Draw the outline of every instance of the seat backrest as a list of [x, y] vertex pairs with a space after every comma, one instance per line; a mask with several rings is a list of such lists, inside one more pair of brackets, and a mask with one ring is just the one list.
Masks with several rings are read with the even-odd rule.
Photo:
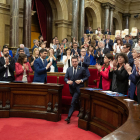
[[64, 85], [64, 86], [62, 90], [62, 96], [71, 96], [69, 88], [69, 85], [65, 83], [64, 78], [64, 76], [59, 76], [59, 82], [57, 82]]
[[47, 83], [57, 83], [57, 76], [47, 76]]
[[63, 67], [58, 67], [58, 72], [63, 72]]

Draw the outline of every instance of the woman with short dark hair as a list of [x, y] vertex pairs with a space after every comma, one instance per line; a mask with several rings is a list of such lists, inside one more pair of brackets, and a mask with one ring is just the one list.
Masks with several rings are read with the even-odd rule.
[[34, 72], [33, 71], [29, 63], [28, 61], [27, 63], [27, 58], [26, 54], [20, 54], [18, 59], [16, 63], [15, 64], [15, 70], [16, 76], [15, 81], [32, 82], [30, 80], [29, 72], [30, 73]]
[[125, 64], [128, 63], [128, 57], [125, 55], [127, 54], [121, 53], [117, 55], [116, 60], [114, 60], [114, 61], [110, 63], [110, 76], [112, 79], [112, 85], [111, 90], [117, 92], [121, 93], [126, 95], [128, 90], [128, 78], [129, 76], [127, 72], [124, 67]]

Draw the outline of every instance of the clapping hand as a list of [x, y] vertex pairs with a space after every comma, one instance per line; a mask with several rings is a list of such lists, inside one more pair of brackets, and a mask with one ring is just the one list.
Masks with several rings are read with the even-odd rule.
[[76, 80], [75, 83], [77, 84], [79, 84], [83, 81], [79, 80]]
[[110, 61], [110, 69], [113, 69], [113, 61]]
[[101, 51], [101, 55], [103, 55], [103, 51]]
[[46, 68], [47, 70], [52, 64], [52, 62], [48, 63], [48, 64]]
[[130, 72], [132, 71], [132, 67], [127, 63], [128, 64], [124, 64], [124, 67], [126, 71], [127, 71], [129, 75], [133, 73]]
[[113, 68], [115, 68], [116, 69], [118, 64], [117, 60], [113, 60]]
[[98, 70], [100, 73], [101, 69], [101, 65], [97, 64], [95, 66]]
[[6, 63], [5, 61], [7, 67], [8, 64], [9, 66], [9, 58], [6, 58]]
[[67, 83], [67, 84], [72, 85], [73, 83], [73, 81], [69, 80]]
[[98, 55], [99, 57], [101, 53], [98, 51]]

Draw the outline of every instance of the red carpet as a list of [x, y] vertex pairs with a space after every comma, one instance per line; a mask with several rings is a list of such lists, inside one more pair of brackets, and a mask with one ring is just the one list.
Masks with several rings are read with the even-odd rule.
[[81, 130], [83, 129], [78, 128], [78, 118], [77, 116], [78, 112], [75, 112], [72, 117], [71, 119], [71, 123], [70, 124], [66, 124], [66, 123], [64, 120], [67, 116], [68, 115], [64, 114], [63, 113], [61, 121], [57, 122], [51, 122], [44, 120], [37, 119], [21, 118], [0, 118], [0, 140], [98, 140], [102, 138], [99, 136], [89, 131]]

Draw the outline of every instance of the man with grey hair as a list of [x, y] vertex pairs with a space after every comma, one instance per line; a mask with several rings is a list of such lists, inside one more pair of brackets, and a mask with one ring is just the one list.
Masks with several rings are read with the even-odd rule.
[[99, 43], [99, 47], [96, 51], [96, 53], [94, 57], [97, 59], [97, 63], [101, 65], [105, 64], [104, 63], [104, 56], [105, 54], [110, 53], [110, 52], [109, 48], [105, 48], [105, 42], [104, 41], [100, 41]]
[[35, 48], [39, 48], [39, 43], [37, 39], [36, 39], [34, 40], [33, 41], [34, 45], [32, 49], [32, 54]]

